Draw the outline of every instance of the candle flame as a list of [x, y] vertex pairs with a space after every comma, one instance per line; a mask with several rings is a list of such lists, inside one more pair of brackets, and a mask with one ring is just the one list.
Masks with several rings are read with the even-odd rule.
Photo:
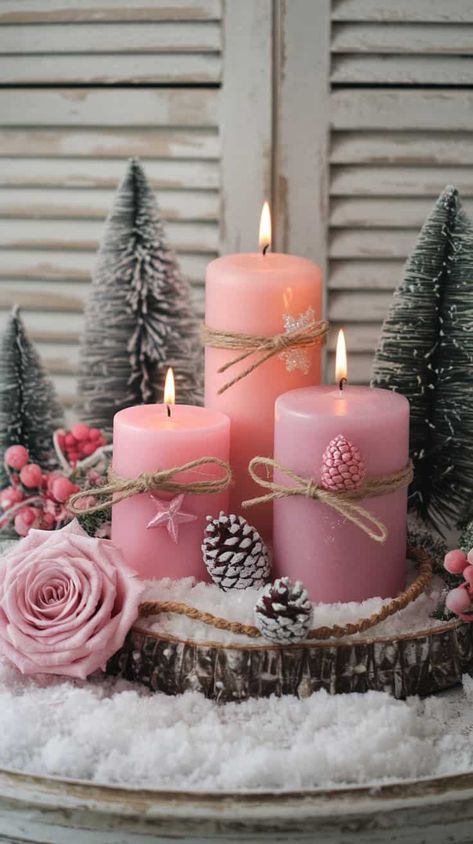
[[343, 330], [339, 330], [337, 341], [336, 350], [335, 379], [338, 384], [344, 379], [347, 379], [348, 372], [347, 365], [347, 356], [345, 338]]
[[166, 374], [164, 390], [164, 403], [167, 405], [175, 405], [175, 385], [173, 371], [171, 367], [169, 367]]
[[271, 226], [271, 217], [269, 205], [267, 201], [265, 201], [261, 213], [259, 233], [259, 244], [261, 249], [263, 250], [271, 245], [271, 239], [272, 235]]

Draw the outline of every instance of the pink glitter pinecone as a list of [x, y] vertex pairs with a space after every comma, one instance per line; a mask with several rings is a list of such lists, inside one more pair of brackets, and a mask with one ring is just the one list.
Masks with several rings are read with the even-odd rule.
[[352, 491], [361, 487], [366, 476], [366, 470], [358, 448], [342, 435], [338, 435], [329, 444], [325, 450], [322, 459], [321, 484], [324, 489], [335, 492]]

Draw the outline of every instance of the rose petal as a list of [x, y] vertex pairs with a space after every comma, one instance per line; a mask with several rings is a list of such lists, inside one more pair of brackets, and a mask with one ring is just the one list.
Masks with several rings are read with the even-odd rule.
[[111, 655], [122, 645], [126, 635], [137, 616], [142, 587], [125, 564], [120, 550], [108, 539], [89, 537], [76, 521], [57, 532], [32, 530], [27, 537], [3, 557], [0, 569], [0, 647], [6, 657], [24, 673], [50, 673], [83, 678], [105, 664]]

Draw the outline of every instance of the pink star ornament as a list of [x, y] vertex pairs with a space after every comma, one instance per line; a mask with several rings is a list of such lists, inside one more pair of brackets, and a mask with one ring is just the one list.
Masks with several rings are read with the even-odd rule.
[[179, 525], [195, 521], [198, 516], [187, 513], [181, 510], [184, 494], [180, 494], [168, 501], [164, 501], [151, 493], [151, 497], [157, 506], [157, 514], [147, 523], [147, 528], [156, 528], [165, 526], [174, 543], [178, 544], [178, 537]]

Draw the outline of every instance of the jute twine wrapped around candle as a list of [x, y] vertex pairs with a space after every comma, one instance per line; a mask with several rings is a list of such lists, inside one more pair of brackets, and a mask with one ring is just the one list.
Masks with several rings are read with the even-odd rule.
[[218, 391], [219, 396], [236, 383], [250, 374], [257, 368], [275, 355], [292, 348], [307, 348], [322, 345], [325, 341], [329, 326], [328, 321], [313, 321], [306, 326], [293, 331], [276, 334], [272, 336], [241, 334], [211, 329], [205, 324], [202, 328], [202, 337], [204, 345], [208, 347], [241, 351], [241, 353], [218, 369], [218, 373], [223, 373], [232, 367], [244, 361], [251, 355], [256, 355], [255, 360], [232, 379], [225, 383]]
[[[84, 490], [71, 496], [68, 502], [68, 511], [77, 516], [99, 512], [129, 497], [147, 492], [158, 491], [173, 493], [187, 493], [196, 495], [218, 493], [228, 488], [232, 479], [232, 472], [228, 463], [216, 457], [207, 456], [194, 460], [182, 465], [163, 470], [159, 470], [153, 473], [142, 473], [131, 479], [121, 477], [109, 469], [108, 483], [100, 487]], [[212, 465], [224, 469], [224, 475], [220, 478], [183, 481], [176, 480], [177, 475], [202, 467]], [[78, 502], [92, 496], [95, 500], [95, 504], [85, 507], [78, 506]]]
[[[409, 485], [414, 475], [411, 462], [399, 471], [390, 475], [372, 477], [367, 479], [360, 488], [352, 491], [334, 492], [319, 486], [313, 479], [303, 477], [272, 459], [263, 457], [255, 457], [250, 461], [249, 472], [255, 483], [270, 491], [266, 494], [243, 502], [242, 506], [246, 508], [291, 496], [301, 496], [321, 502], [332, 508], [365, 532], [372, 540], [382, 543], [387, 539], [388, 531], [384, 524], [357, 501], [386, 495]], [[258, 467], [263, 467], [267, 470], [276, 470], [294, 482], [291, 486], [266, 478], [262, 478], [257, 472]]]

